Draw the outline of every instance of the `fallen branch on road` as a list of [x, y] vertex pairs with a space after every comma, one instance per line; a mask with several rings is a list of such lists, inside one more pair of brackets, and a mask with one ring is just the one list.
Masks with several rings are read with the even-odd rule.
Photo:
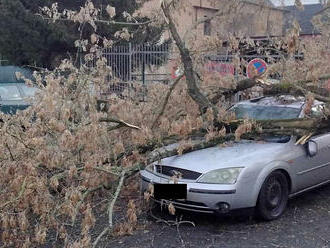
[[112, 200], [109, 204], [107, 212], [108, 212], [108, 225], [99, 235], [95, 240], [93, 244], [93, 248], [95, 248], [97, 245], [100, 239], [106, 234], [113, 229], [113, 209], [120, 192], [123, 185], [124, 180], [126, 172], [126, 170], [123, 170], [120, 177], [117, 188]]

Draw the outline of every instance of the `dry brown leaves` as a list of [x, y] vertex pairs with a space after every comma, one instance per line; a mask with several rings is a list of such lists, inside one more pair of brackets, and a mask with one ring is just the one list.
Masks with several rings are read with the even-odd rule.
[[235, 132], [235, 140], [238, 141], [239, 141], [242, 135], [251, 131], [252, 131], [253, 125], [253, 123], [252, 122], [248, 120], [244, 120], [243, 123], [238, 126]]

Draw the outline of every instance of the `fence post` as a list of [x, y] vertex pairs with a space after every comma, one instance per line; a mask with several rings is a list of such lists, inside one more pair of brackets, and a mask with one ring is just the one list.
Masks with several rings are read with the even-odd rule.
[[129, 42], [129, 71], [128, 69], [129, 73], [129, 77], [128, 79], [130, 83], [132, 80], [132, 44], [133, 43]]
[[145, 65], [146, 63], [145, 58], [146, 60], [145, 56], [145, 52], [143, 52], [143, 56], [142, 71], [142, 83], [143, 87], [142, 85], [143, 89], [143, 101], [146, 101], [145, 97], [146, 98], [145, 94], [146, 90], [145, 73]]
[[132, 97], [132, 86], [133, 88], [132, 83], [132, 44], [133, 43], [129, 42], [129, 48], [128, 67], [129, 67], [128, 70], [128, 80], [129, 88], [128, 86], [129, 92], [129, 97]]

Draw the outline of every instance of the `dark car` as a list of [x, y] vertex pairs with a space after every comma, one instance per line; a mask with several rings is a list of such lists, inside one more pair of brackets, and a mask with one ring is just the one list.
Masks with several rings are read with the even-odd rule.
[[33, 80], [33, 76], [31, 71], [27, 69], [14, 66], [0, 66], [0, 111], [6, 114], [15, 114], [19, 110], [23, 110], [31, 105], [31, 99], [35, 94], [38, 90], [38, 88], [29, 86], [25, 84], [24, 80], [17, 77], [17, 73], [19, 73], [28, 79]]

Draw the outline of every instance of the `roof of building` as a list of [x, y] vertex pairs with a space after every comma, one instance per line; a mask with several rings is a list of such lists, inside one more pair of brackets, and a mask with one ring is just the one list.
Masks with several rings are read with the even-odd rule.
[[288, 10], [281, 8], [277, 7], [269, 0], [242, 0], [240, 1], [244, 2], [260, 6], [264, 6], [270, 9], [276, 10], [277, 11], [288, 12]]
[[[267, 7], [265, 8], [271, 9], [277, 11], [285, 12], [289, 12], [288, 10], [281, 8], [275, 6], [271, 1], [272, 0], [240, 0], [241, 2], [258, 6]], [[193, 1], [192, 3], [193, 7], [197, 8], [212, 9], [216, 10], [220, 8], [213, 5], [207, 4], [209, 5], [205, 5], [204, 2], [200, 1]]]
[[258, 4], [264, 4], [268, 6], [275, 7], [275, 5], [270, 1], [272, 0], [246, 0], [244, 1]]
[[293, 19], [297, 20], [301, 28], [301, 30], [300, 34], [302, 35], [306, 35], [319, 34], [319, 31], [313, 26], [312, 22], [312, 18], [324, 8], [321, 4], [310, 4], [308, 5], [304, 5], [304, 10], [300, 10], [295, 6], [285, 6], [284, 8], [289, 11], [290, 11], [290, 15], [288, 16], [287, 17], [286, 28], [290, 28]]
[[17, 72], [22, 74], [25, 78], [29, 79], [33, 79], [33, 76], [31, 71], [27, 69], [15, 66], [0, 66], [0, 83], [24, 83], [24, 80], [22, 79], [18, 79], [16, 75]]

